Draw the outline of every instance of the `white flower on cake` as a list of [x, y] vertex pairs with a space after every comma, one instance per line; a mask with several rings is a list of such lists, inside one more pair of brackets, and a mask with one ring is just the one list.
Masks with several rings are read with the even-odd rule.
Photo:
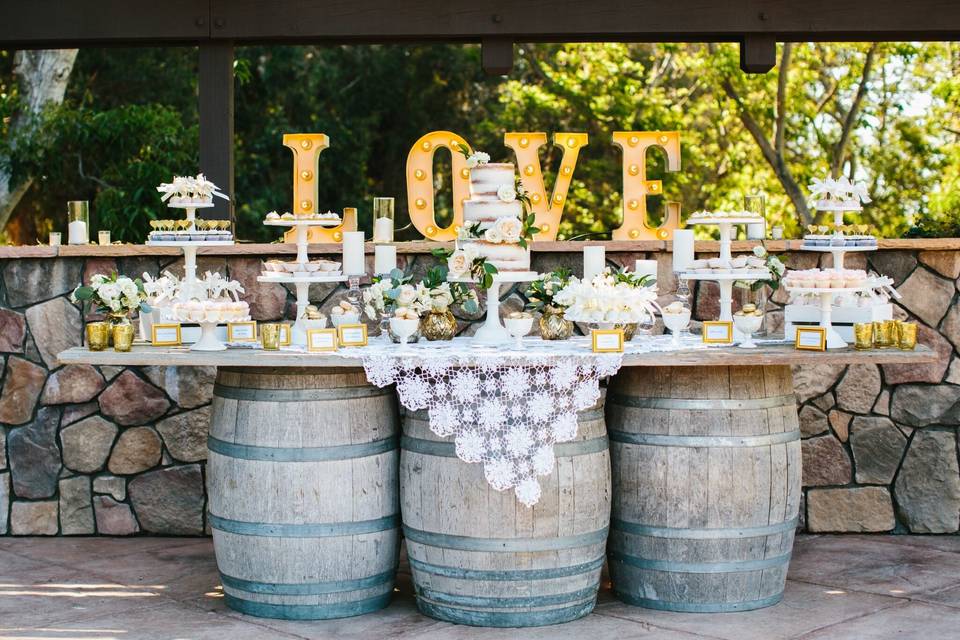
[[484, 231], [484, 241], [494, 244], [498, 244], [504, 241], [503, 237], [500, 232], [496, 225], [489, 228]]
[[497, 195], [500, 201], [507, 202], [512, 202], [516, 200], [518, 194], [516, 190], [512, 187], [508, 185], [501, 185], [497, 191]]
[[490, 155], [484, 152], [478, 151], [469, 155], [466, 159], [467, 168], [471, 169], [483, 164], [487, 164], [490, 160]]
[[494, 227], [498, 232], [501, 238], [502, 242], [513, 244], [519, 242], [522, 232], [522, 223], [519, 218], [504, 217], [497, 220]]
[[447, 263], [448, 270], [451, 276], [458, 278], [463, 278], [469, 276], [473, 260], [469, 257], [467, 252], [462, 249], [458, 249], [448, 258]]

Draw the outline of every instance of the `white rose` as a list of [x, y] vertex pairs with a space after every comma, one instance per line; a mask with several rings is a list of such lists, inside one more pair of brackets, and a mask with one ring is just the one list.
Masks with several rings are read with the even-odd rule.
[[515, 201], [517, 197], [517, 193], [515, 189], [508, 185], [503, 185], [498, 188], [497, 195], [500, 201], [507, 202], [511, 202]]
[[475, 168], [479, 164], [475, 153], [466, 158], [466, 165], [468, 169]]
[[753, 248], [753, 254], [757, 257], [761, 258], [765, 257], [767, 253], [765, 247], [758, 245]]
[[101, 285], [97, 290], [97, 294], [102, 298], [100, 299], [109, 300], [114, 299], [119, 297], [121, 292], [119, 287], [113, 283]]
[[406, 306], [412, 304], [417, 298], [417, 290], [411, 285], [406, 284], [400, 287], [399, 293], [396, 299], [397, 303], [402, 306]]
[[488, 242], [496, 244], [503, 242], [503, 238], [500, 232], [497, 227], [498, 225], [488, 228], [484, 233], [484, 239]]
[[522, 229], [522, 222], [517, 218], [501, 218], [497, 220], [495, 227], [504, 242], [509, 243], [516, 243], [520, 240]]
[[474, 244], [470, 243], [465, 245], [462, 252], [466, 255], [468, 262], [468, 269], [472, 262], [479, 257], [479, 248]]
[[447, 266], [450, 274], [456, 277], [462, 277], [468, 274], [472, 265], [473, 258], [469, 257], [466, 251], [462, 250], [457, 250], [447, 259]]

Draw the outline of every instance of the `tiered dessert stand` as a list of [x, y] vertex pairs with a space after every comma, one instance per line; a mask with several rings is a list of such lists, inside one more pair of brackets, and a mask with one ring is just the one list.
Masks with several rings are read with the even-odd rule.
[[[535, 271], [514, 272], [503, 271], [493, 275], [493, 284], [486, 292], [486, 316], [484, 324], [477, 330], [472, 339], [475, 344], [487, 346], [496, 346], [509, 344], [513, 342], [513, 338], [502, 322], [499, 311], [501, 285], [535, 281], [541, 276]], [[476, 283], [476, 279], [448, 277], [449, 282]]]
[[[341, 273], [337, 275], [314, 275], [304, 276], [293, 273], [272, 273], [259, 276], [257, 281], [265, 283], [294, 284], [296, 293], [297, 318], [291, 330], [291, 344], [298, 346], [306, 346], [306, 331], [304, 321], [306, 309], [309, 304], [309, 285], [319, 283], [331, 283], [346, 282], [349, 278]], [[297, 252], [295, 263], [301, 265], [299, 272], [307, 273], [306, 265], [309, 261], [308, 252], [308, 229], [313, 226], [334, 227], [340, 224], [340, 219], [301, 219], [281, 220], [264, 220], [263, 225], [280, 227], [295, 228]]]
[[[720, 312], [719, 321], [733, 321], [732, 306], [732, 293], [734, 283], [739, 281], [752, 282], [769, 278], [771, 273], [766, 269], [735, 269], [728, 273], [705, 273], [686, 271], [677, 274], [679, 279], [690, 280], [713, 281], [718, 283], [720, 290]], [[709, 218], [691, 218], [686, 224], [691, 225], [715, 225], [719, 227], [720, 237], [719, 258], [728, 262], [732, 260], [731, 241], [731, 230], [736, 226], [760, 222], [760, 217], [745, 217]], [[735, 330], [735, 337], [742, 339], [747, 338]]]
[[[149, 246], [162, 247], [179, 247], [184, 253], [184, 279], [179, 294], [179, 301], [187, 301], [192, 298], [205, 299], [205, 294], [201, 296], [197, 287], [196, 270], [197, 266], [196, 262], [197, 248], [207, 246], [230, 246], [235, 244], [234, 240], [152, 240], [148, 239], [145, 244]], [[195, 231], [196, 210], [200, 208], [213, 208], [213, 203], [196, 202], [188, 204], [167, 204], [171, 208], [185, 209], [186, 219], [191, 223], [188, 231]]]
[[[842, 348], [848, 341], [853, 340], [852, 324], [893, 319], [893, 307], [889, 302], [872, 304], [865, 307], [855, 307], [837, 306], [833, 304], [835, 295], [863, 293], [882, 288], [898, 300], [902, 296], [892, 287], [892, 280], [882, 277], [871, 284], [857, 289], [810, 289], [790, 288], [789, 292], [798, 294], [809, 293], [820, 294], [819, 310], [810, 305], [788, 304], [784, 306], [784, 327], [786, 340], [794, 340], [797, 326], [808, 326], [815, 323], [827, 328], [827, 348]], [[811, 246], [804, 241], [799, 250], [832, 254], [832, 269], [843, 272], [846, 253], [869, 252], [876, 251], [878, 246]], [[835, 228], [844, 224], [844, 212], [860, 210], [859, 205], [833, 203], [829, 201], [820, 201], [817, 210], [833, 212]], [[834, 326], [832, 322], [842, 322], [842, 326]]]

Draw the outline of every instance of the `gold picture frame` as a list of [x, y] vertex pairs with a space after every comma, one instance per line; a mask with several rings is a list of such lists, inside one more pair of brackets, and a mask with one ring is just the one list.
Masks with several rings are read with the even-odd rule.
[[[733, 325], [732, 321], [706, 321], [702, 323], [702, 339], [705, 344], [733, 344]], [[717, 336], [718, 333], [723, 333], [722, 337]]]
[[[344, 324], [337, 327], [338, 337], [338, 341], [341, 346], [347, 347], [366, 346], [368, 343], [368, 337], [367, 326], [364, 324]], [[361, 334], [362, 338], [357, 336], [357, 331]]]
[[336, 329], [310, 329], [306, 331], [307, 337], [307, 351], [312, 353], [337, 351], [339, 346], [338, 333]]
[[603, 330], [597, 329], [591, 330], [592, 344], [592, 351], [595, 353], [619, 353], [624, 351], [624, 332], [620, 329]]
[[290, 346], [292, 343], [292, 329], [290, 324], [284, 323], [279, 323], [279, 346]]
[[[151, 327], [151, 344], [154, 346], [178, 346], [182, 344], [182, 336], [180, 323], [154, 323]], [[159, 333], [164, 331], [173, 331], [175, 336], [164, 339], [160, 337]]]
[[795, 348], [799, 350], [825, 351], [827, 339], [826, 328], [822, 327], [796, 327]]
[[244, 321], [242, 322], [232, 322], [227, 324], [227, 342], [231, 343], [252, 342], [257, 342], [257, 321]]

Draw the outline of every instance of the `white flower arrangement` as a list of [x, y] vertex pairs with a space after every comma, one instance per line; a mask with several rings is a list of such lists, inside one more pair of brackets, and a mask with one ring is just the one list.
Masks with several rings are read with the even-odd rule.
[[822, 210], [859, 210], [861, 205], [871, 202], [866, 184], [860, 182], [852, 183], [845, 175], [838, 179], [826, 178], [814, 178], [809, 187], [812, 196], [816, 201], [816, 206]]
[[150, 308], [146, 301], [147, 296], [142, 281], [113, 273], [112, 275], [97, 274], [92, 277], [89, 285], [76, 287], [72, 295], [72, 300], [95, 305], [100, 312], [115, 316], [125, 316], [138, 309], [146, 313], [150, 312]]
[[163, 183], [157, 187], [157, 191], [163, 194], [160, 199], [165, 203], [169, 200], [171, 204], [186, 204], [211, 203], [214, 196], [229, 201], [229, 197], [220, 191], [216, 185], [205, 178], [204, 174], [200, 173], [196, 176], [175, 176], [171, 183]]
[[476, 167], [490, 162], [490, 155], [481, 151], [476, 151], [466, 156], [466, 165], [468, 169], [472, 169]]
[[425, 297], [419, 288], [411, 283], [412, 277], [404, 275], [401, 270], [395, 269], [390, 275], [379, 278], [375, 278], [371, 285], [364, 290], [362, 296], [365, 314], [372, 320], [379, 320], [383, 314], [393, 314], [399, 309], [407, 309], [418, 315], [430, 307], [429, 295]]
[[555, 304], [566, 308], [565, 317], [571, 321], [604, 324], [627, 324], [639, 322], [652, 317], [659, 308], [656, 302], [656, 286], [634, 286], [624, 281], [618, 282], [616, 276], [609, 269], [587, 282], [572, 278], [567, 286], [554, 295], [553, 300]]
[[497, 193], [498, 199], [503, 202], [512, 202], [516, 201], [518, 194], [516, 189], [508, 185], [502, 185], [498, 188]]

